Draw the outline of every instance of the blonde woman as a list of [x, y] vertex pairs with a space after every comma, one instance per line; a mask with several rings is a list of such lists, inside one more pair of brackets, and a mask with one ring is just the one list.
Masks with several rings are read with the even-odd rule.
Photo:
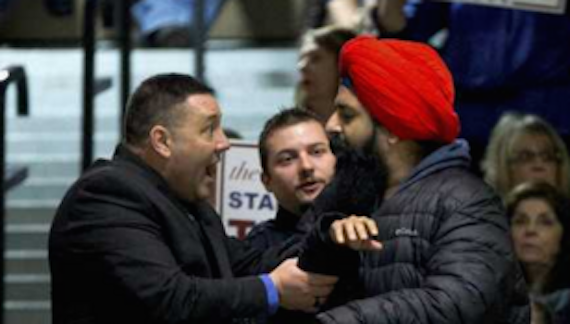
[[481, 166], [486, 181], [496, 189], [499, 194], [503, 197], [518, 184], [528, 181], [544, 181], [554, 186], [564, 194], [568, 195], [570, 191], [570, 165], [568, 153], [568, 149], [555, 129], [543, 119], [535, 115], [510, 112], [503, 115], [494, 128]]

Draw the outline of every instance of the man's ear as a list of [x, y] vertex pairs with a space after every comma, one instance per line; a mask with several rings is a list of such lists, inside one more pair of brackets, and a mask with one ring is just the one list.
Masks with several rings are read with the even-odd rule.
[[388, 133], [388, 139], [387, 137], [388, 144], [393, 145], [398, 144], [396, 143], [400, 142], [400, 138], [393, 134], [389, 132]]
[[271, 179], [269, 175], [265, 172], [262, 172], [261, 176], [261, 180], [265, 188], [268, 192], [272, 192], [271, 185]]
[[172, 146], [173, 144], [172, 139], [172, 135], [169, 130], [165, 127], [161, 125], [156, 125], [151, 128], [149, 134], [149, 138], [150, 144], [154, 151], [164, 158], [169, 158], [172, 153]]

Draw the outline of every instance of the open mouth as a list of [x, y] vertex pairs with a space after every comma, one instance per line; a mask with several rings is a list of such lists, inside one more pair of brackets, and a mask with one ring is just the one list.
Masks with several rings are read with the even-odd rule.
[[322, 186], [322, 182], [320, 181], [307, 181], [298, 186], [298, 189], [306, 193], [312, 193], [318, 191]]

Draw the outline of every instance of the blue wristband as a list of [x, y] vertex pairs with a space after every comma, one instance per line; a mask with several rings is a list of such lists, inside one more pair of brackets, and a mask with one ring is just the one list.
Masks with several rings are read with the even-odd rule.
[[264, 274], [259, 276], [263, 283], [266, 291], [267, 300], [268, 304], [268, 312], [270, 316], [276, 313], [279, 307], [279, 296], [278, 291], [274, 283], [268, 274]]

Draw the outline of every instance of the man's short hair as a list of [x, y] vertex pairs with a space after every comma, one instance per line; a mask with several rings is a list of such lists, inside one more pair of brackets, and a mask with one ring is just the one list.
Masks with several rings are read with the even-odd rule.
[[259, 152], [261, 165], [263, 172], [266, 172], [267, 166], [268, 151], [267, 142], [268, 138], [277, 130], [302, 123], [314, 121], [320, 125], [322, 125], [318, 117], [313, 112], [296, 107], [284, 109], [269, 119], [265, 124], [259, 139]]
[[214, 94], [213, 90], [189, 75], [177, 74], [160, 74], [146, 80], [139, 86], [131, 97], [127, 105], [123, 133], [123, 138], [125, 143], [136, 146], [142, 144], [148, 137], [149, 133], [153, 126], [160, 125], [169, 128], [173, 126], [180, 116], [181, 110], [179, 109], [189, 96], [200, 94]]

